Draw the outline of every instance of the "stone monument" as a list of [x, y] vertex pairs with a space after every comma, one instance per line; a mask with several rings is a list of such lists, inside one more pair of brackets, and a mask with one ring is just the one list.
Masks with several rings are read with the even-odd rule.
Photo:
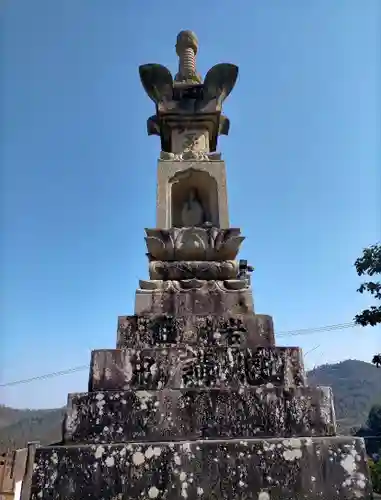
[[147, 64], [140, 67], [140, 78], [145, 91], [155, 104], [156, 112], [147, 122], [148, 134], [158, 135], [162, 140], [157, 179], [157, 228], [145, 230], [150, 279], [140, 281], [136, 294], [135, 315], [118, 317], [116, 349], [92, 351], [88, 393], [70, 394], [61, 445], [39, 448], [36, 453], [31, 498], [35, 500], [132, 499], [200, 500], [243, 499], [268, 500], [322, 499], [328, 500], [372, 498], [363, 439], [337, 436], [331, 389], [307, 387], [300, 348], [275, 346], [272, 317], [255, 313], [249, 275], [252, 268], [236, 258], [243, 239], [239, 229], [229, 227], [225, 164], [217, 150], [218, 135], [229, 133], [229, 119], [222, 114], [222, 104], [235, 85], [239, 69], [231, 64], [218, 64], [209, 70], [203, 82], [196, 70], [197, 39], [191, 31], [183, 31], [178, 35], [176, 49], [179, 59], [179, 69], [174, 79], [168, 69], [158, 64]]

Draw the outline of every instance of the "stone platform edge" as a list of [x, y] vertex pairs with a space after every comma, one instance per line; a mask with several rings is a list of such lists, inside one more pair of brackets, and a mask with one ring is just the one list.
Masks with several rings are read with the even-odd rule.
[[123, 391], [102, 391], [90, 393], [75, 393], [69, 395], [67, 414], [64, 425], [64, 442], [89, 443], [106, 443], [136, 441], [157, 441], [168, 439], [175, 440], [216, 439], [287, 437], [314, 436], [332, 436], [336, 434], [336, 426], [332, 392], [329, 387], [302, 387], [286, 390], [281, 387], [264, 387], [241, 388], [237, 390], [226, 389], [167, 389], [152, 391], [127, 390]]
[[239, 498], [243, 496], [248, 500], [289, 500], [293, 499], [330, 500], [372, 500], [372, 494], [363, 438], [330, 437], [326, 438], [224, 440], [184, 442], [129, 443], [109, 445], [57, 446], [37, 449], [35, 460], [31, 500], [75, 500], [79, 498], [100, 498], [107, 500], [118, 498], [129, 498], [177, 500], [181, 498], [196, 500]]

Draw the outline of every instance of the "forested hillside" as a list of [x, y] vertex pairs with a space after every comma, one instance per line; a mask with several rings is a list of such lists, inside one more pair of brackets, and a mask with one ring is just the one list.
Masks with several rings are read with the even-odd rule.
[[0, 452], [12, 449], [24, 447], [30, 441], [39, 441], [46, 444], [59, 441], [61, 438], [61, 425], [64, 414], [64, 409], [40, 410], [23, 410], [15, 409], [3, 406], [0, 406]]
[[331, 386], [333, 390], [338, 429], [340, 433], [347, 433], [354, 427], [359, 427], [364, 423], [373, 404], [381, 402], [381, 369], [377, 368], [372, 364], [354, 360], [347, 360], [337, 364], [327, 365], [323, 365], [307, 373], [309, 385]]

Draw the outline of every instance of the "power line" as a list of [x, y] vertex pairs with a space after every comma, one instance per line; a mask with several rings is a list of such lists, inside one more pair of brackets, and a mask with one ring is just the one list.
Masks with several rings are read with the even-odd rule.
[[277, 337], [290, 336], [296, 336], [310, 334], [319, 332], [323, 332], [342, 329], [352, 328], [358, 326], [354, 322], [345, 323], [341, 324], [331, 325], [320, 327], [310, 328], [280, 332], [276, 335]]
[[[89, 364], [83, 365], [64, 370], [49, 373], [34, 377], [0, 384], [0, 387], [9, 387], [28, 383], [40, 380], [44, 380], [56, 377], [70, 374], [89, 369]], [[307, 335], [319, 332], [325, 332], [335, 330], [340, 330], [354, 327], [357, 325], [353, 322], [345, 323], [312, 328], [307, 328], [298, 330], [294, 330], [279, 332], [276, 337], [292, 336], [296, 336]]]
[[310, 353], [314, 351], [320, 347], [321, 346], [320, 344], [316, 346], [305, 353], [304, 354], [304, 358]]
[[89, 365], [83, 365], [81, 366], [73, 367], [73, 368], [65, 370], [54, 372], [33, 377], [28, 379], [24, 379], [0, 384], [0, 387], [4, 387], [17, 385], [31, 382], [39, 380], [43, 380], [59, 376], [61, 376], [73, 373], [84, 370], [89, 368]]

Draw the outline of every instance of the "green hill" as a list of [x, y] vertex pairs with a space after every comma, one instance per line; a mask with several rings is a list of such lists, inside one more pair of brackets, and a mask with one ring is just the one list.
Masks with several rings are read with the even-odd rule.
[[367, 418], [369, 410], [373, 404], [381, 402], [381, 369], [377, 368], [372, 364], [356, 360], [347, 360], [337, 364], [327, 365], [323, 365], [308, 372], [308, 381], [309, 385], [331, 386], [333, 390], [336, 415], [339, 433], [349, 433], [352, 428], [357, 428], [364, 424]]
[[61, 440], [61, 431], [62, 421], [65, 409], [39, 410], [15, 409], [4, 406], [0, 406], [0, 453], [9, 449], [23, 448], [29, 441], [39, 441], [42, 443], [47, 444]]
[[[359, 427], [365, 423], [368, 413], [372, 405], [381, 401], [381, 369], [377, 369], [374, 365], [356, 360], [347, 360], [341, 363], [330, 365], [323, 365], [307, 373], [309, 385], [322, 385], [331, 386], [334, 392], [336, 413], [339, 433], [349, 433], [353, 427]], [[39, 441], [44, 444], [59, 442], [61, 438], [61, 427], [64, 409], [40, 410], [23, 410], [0, 406], [0, 452], [11, 449], [24, 447], [28, 441]]]

